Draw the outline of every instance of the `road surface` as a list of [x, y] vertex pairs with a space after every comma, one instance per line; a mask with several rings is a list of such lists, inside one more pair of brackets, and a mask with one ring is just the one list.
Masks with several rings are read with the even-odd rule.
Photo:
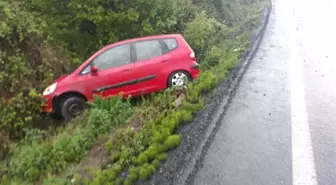
[[242, 80], [217, 133], [203, 161], [202, 166], [197, 173], [193, 182], [197, 185], [270, 185], [274, 184], [295, 185], [336, 185], [336, 0], [273, 0], [273, 9], [263, 41], [251, 65]]

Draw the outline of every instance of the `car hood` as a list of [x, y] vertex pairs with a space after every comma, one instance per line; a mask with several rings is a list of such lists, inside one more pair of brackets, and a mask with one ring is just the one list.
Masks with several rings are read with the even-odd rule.
[[69, 76], [70, 75], [63, 75], [59, 77], [53, 82], [60, 82]]

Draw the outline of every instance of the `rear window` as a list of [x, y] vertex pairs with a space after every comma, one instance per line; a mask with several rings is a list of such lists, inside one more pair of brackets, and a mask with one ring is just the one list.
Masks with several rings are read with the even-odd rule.
[[155, 57], [160, 56], [163, 54], [162, 48], [160, 42], [157, 40], [151, 40], [147, 41], [144, 41], [136, 43], [135, 46], [136, 51], [137, 55], [137, 61], [150, 59]]
[[163, 40], [167, 47], [169, 51], [173, 50], [178, 47], [176, 46], [178, 45], [177, 42], [177, 40], [173, 38], [169, 38], [167, 39], [163, 39]]

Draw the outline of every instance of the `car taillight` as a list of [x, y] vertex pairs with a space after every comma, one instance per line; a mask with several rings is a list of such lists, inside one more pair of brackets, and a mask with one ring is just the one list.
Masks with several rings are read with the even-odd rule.
[[192, 59], [195, 59], [195, 53], [193, 51], [190, 55], [191, 60]]

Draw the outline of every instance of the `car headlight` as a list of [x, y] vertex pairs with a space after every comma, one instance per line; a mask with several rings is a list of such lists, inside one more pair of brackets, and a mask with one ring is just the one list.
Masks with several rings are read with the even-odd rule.
[[44, 97], [46, 95], [48, 95], [52, 93], [56, 90], [57, 84], [57, 82], [47, 87], [43, 93]]

